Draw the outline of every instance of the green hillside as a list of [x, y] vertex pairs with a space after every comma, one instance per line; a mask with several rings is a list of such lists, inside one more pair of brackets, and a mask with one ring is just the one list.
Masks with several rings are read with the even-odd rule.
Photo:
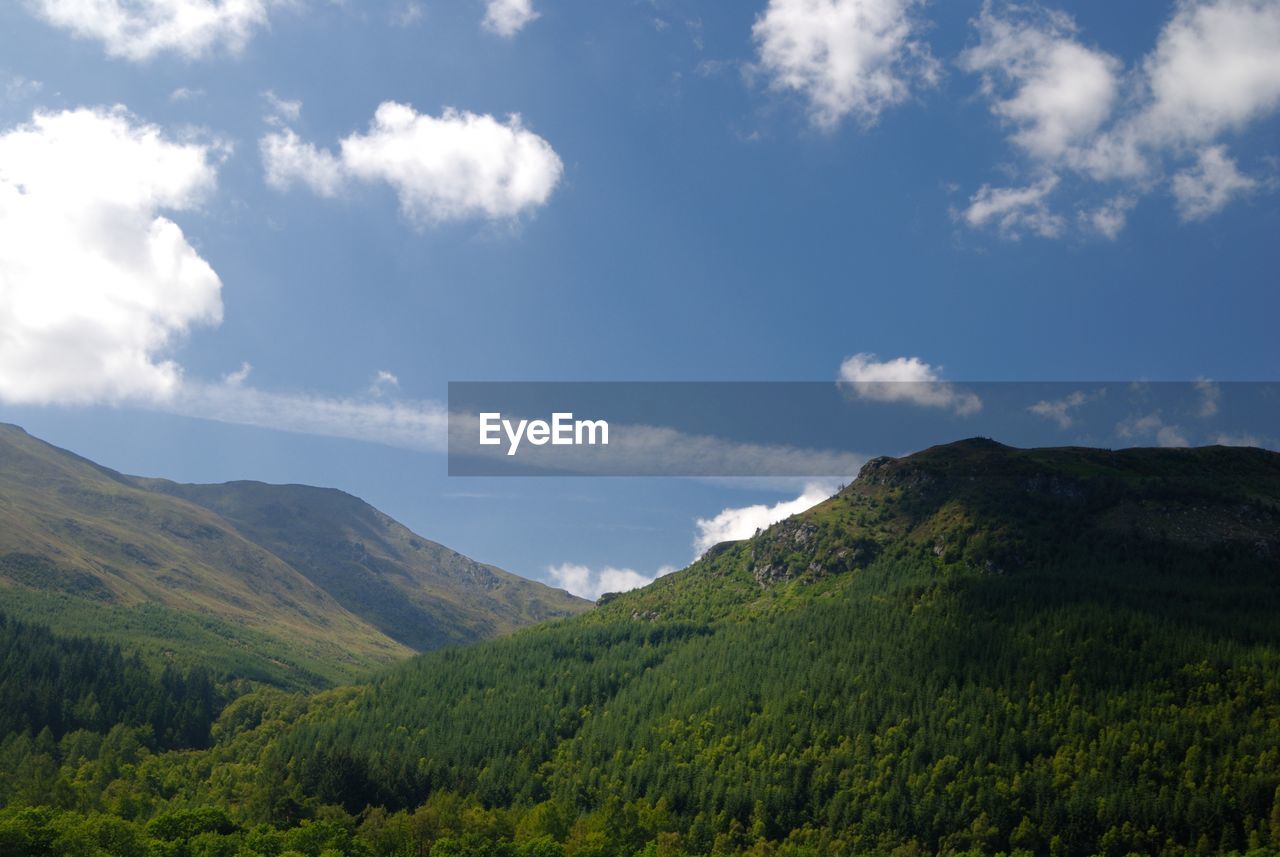
[[253, 482], [236, 482], [213, 485], [183, 485], [155, 480], [135, 480], [144, 486], [209, 508], [256, 543], [280, 557], [347, 608], [392, 639], [420, 651], [492, 637], [538, 621], [580, 612], [588, 606], [583, 600], [475, 561], [419, 536], [361, 500], [341, 491], [296, 485], [279, 486]]
[[262, 691], [234, 701], [216, 724], [211, 749], [184, 753], [135, 751], [135, 765], [96, 779], [102, 764], [65, 746], [6, 740], [0, 761], [65, 785], [60, 803], [15, 776], [0, 821], [0, 844], [114, 835], [174, 854], [559, 855], [1132, 854], [1280, 854], [1280, 455], [1256, 450], [1016, 450], [976, 439], [868, 464], [856, 481], [826, 502], [746, 541], [718, 546], [692, 566], [635, 592], [612, 596], [592, 613], [535, 626], [504, 638], [419, 656], [366, 685], [302, 697]]
[[562, 592], [479, 564], [418, 537], [359, 500], [337, 491], [244, 483], [222, 486], [185, 486], [124, 476], [29, 436], [16, 426], [0, 426], [0, 609], [72, 633], [94, 633], [138, 648], [151, 657], [287, 686], [317, 687], [366, 675], [373, 669], [435, 646], [493, 636], [546, 616], [567, 615], [590, 606]]

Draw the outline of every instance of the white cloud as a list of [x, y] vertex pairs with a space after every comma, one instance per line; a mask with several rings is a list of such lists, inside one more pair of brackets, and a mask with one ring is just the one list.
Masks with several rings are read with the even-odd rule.
[[1127, 223], [1128, 214], [1138, 202], [1135, 196], [1128, 194], [1121, 194], [1090, 210], [1080, 212], [1080, 221], [1092, 231], [1112, 241], [1116, 240]]
[[123, 108], [36, 113], [30, 123], [0, 133], [0, 299], [0, 400], [25, 403], [86, 402], [172, 396], [181, 381], [181, 369], [165, 354], [192, 325], [221, 322], [220, 278], [187, 240], [181, 228], [160, 212], [193, 210], [216, 185], [215, 146], [169, 140], [158, 127], [140, 122]]
[[1234, 161], [1226, 153], [1225, 146], [1213, 146], [1202, 151], [1195, 166], [1182, 171], [1173, 177], [1172, 189], [1180, 216], [1185, 221], [1203, 220], [1218, 212], [1234, 199], [1258, 188], [1257, 181], [1239, 172]]
[[1075, 391], [1060, 400], [1043, 400], [1028, 407], [1028, 411], [1036, 415], [1057, 423], [1060, 428], [1065, 430], [1071, 427], [1073, 423], [1071, 412], [1086, 403], [1090, 398], [1082, 391]]
[[1004, 16], [996, 14], [988, 2], [976, 22], [981, 42], [961, 55], [960, 67], [983, 76], [983, 91], [993, 98], [992, 111], [1015, 127], [1012, 141], [1036, 158], [1057, 159], [1071, 147], [1095, 132], [1108, 117], [1118, 96], [1119, 62], [1113, 57], [1084, 45], [1076, 39], [1076, 27], [1070, 17], [1060, 13], [1014, 11]]
[[524, 127], [518, 114], [502, 122], [491, 116], [446, 109], [439, 118], [417, 113], [411, 106], [386, 101], [378, 108], [368, 134], [352, 134], [341, 141], [338, 156], [303, 141], [290, 129], [266, 135], [260, 143], [268, 182], [280, 190], [300, 181], [322, 196], [334, 196], [347, 181], [384, 182], [396, 189], [403, 214], [418, 225], [480, 217], [495, 219], [511, 218], [546, 203], [560, 179], [564, 165], [549, 143]]
[[251, 373], [253, 366], [245, 360], [238, 369], [232, 372], [225, 374], [222, 379], [225, 384], [235, 387], [241, 386]]
[[985, 184], [971, 197], [969, 206], [962, 212], [962, 218], [970, 227], [979, 228], [993, 224], [1002, 236], [1015, 239], [1029, 232], [1047, 238], [1057, 237], [1063, 231], [1064, 219], [1049, 209], [1046, 200], [1058, 185], [1059, 177], [1050, 175], [1033, 184], [1022, 187], [995, 188]]
[[1280, 103], [1280, 5], [1272, 0], [1217, 0], [1213, 2], [1182, 2], [1161, 33], [1156, 49], [1143, 66], [1152, 100], [1136, 121], [1145, 137], [1176, 142], [1204, 143], [1274, 111]]
[[297, 433], [358, 440], [417, 451], [442, 452], [447, 448], [447, 408], [438, 402], [335, 397], [305, 393], [286, 393], [261, 390], [236, 382], [234, 373], [220, 384], [184, 383], [166, 399], [143, 404], [153, 409], [190, 417]]
[[[1259, 184], [1239, 171], [1223, 149], [1222, 135], [1239, 131], [1280, 109], [1280, 5], [1274, 0], [1181, 0], [1157, 37], [1154, 51], [1126, 71], [1115, 58], [1080, 41], [1075, 23], [1065, 13], [1032, 11], [1011, 3], [986, 3], [975, 23], [980, 42], [961, 56], [961, 66], [982, 76], [982, 92], [992, 100], [991, 110], [1012, 126], [1010, 142], [1028, 156], [1035, 175], [1073, 173], [1080, 181], [1074, 189], [1083, 195], [1108, 184], [1109, 202], [1085, 205], [1077, 223], [1084, 229], [1115, 239], [1138, 198], [1168, 184], [1184, 221], [1204, 219]], [[1040, 235], [1063, 235], [1065, 222], [1042, 203], [1034, 215]], [[1020, 229], [1003, 233], [1016, 238]]]
[[339, 159], [332, 154], [300, 139], [293, 130], [286, 129], [263, 136], [260, 142], [260, 150], [265, 169], [267, 183], [275, 189], [285, 191], [297, 183], [303, 184], [322, 197], [334, 197], [343, 189], [346, 178], [343, 166]]
[[79, 37], [101, 42], [110, 56], [143, 62], [163, 53], [174, 53], [189, 58], [201, 58], [221, 50], [236, 53], [242, 51], [255, 32], [268, 25], [268, 0], [30, 0], [36, 13], [48, 22]]
[[934, 367], [916, 357], [902, 357], [881, 361], [872, 353], [859, 353], [843, 360], [839, 373], [839, 382], [856, 397], [885, 402], [905, 402], [927, 407], [933, 407], [951, 410], [962, 416], [978, 412], [982, 406], [981, 400], [976, 394], [939, 379], [941, 367]]
[[385, 370], [380, 370], [376, 372], [370, 386], [370, 392], [375, 396], [383, 396], [399, 388], [399, 378], [394, 374]]
[[33, 96], [43, 89], [43, 83], [37, 80], [33, 80], [20, 75], [5, 73], [0, 73], [0, 100], [7, 102], [19, 102]]
[[267, 118], [269, 124], [281, 124], [289, 122], [295, 122], [301, 117], [302, 101], [295, 99], [286, 99], [279, 96], [272, 90], [267, 90], [261, 93], [269, 108]]
[[905, 101], [916, 87], [935, 85], [940, 70], [925, 44], [918, 39], [918, 24], [913, 15], [919, 0], [771, 0], [752, 28], [759, 51], [759, 65], [770, 77], [774, 89], [797, 91], [808, 100], [811, 121], [820, 127], [832, 128], [850, 114], [867, 125], [874, 123], [883, 110]]
[[763, 504], [724, 509], [712, 518], [696, 520], [697, 533], [694, 540], [695, 556], [699, 556], [718, 543], [745, 539], [766, 528], [793, 515], [806, 511], [834, 494], [837, 487], [833, 484], [813, 483], [806, 486], [801, 494], [793, 500], [782, 501], [771, 506]]
[[605, 593], [630, 591], [650, 584], [656, 579], [674, 571], [674, 566], [664, 566], [651, 576], [643, 574], [632, 569], [607, 567], [595, 570], [585, 565], [566, 563], [556, 566], [548, 566], [547, 571], [554, 585], [580, 597], [595, 601]]
[[200, 98], [205, 94], [204, 90], [185, 87], [178, 87], [171, 92], [169, 96], [169, 100], [176, 103], [195, 100]]
[[532, 0], [488, 0], [483, 25], [488, 30], [506, 38], [512, 37], [527, 25], [540, 16], [533, 8]]

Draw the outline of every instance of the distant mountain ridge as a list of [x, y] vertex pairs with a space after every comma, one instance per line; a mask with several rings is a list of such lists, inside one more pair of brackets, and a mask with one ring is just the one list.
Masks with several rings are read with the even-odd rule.
[[170, 659], [202, 662], [226, 671], [289, 686], [317, 686], [349, 679], [419, 651], [491, 637], [546, 618], [579, 613], [591, 605], [564, 592], [475, 561], [417, 535], [359, 499], [333, 489], [240, 482], [217, 485], [187, 485], [123, 475], [34, 438], [16, 426], [0, 425], [0, 603], [7, 612], [43, 621], [61, 630], [106, 636], [139, 645], [144, 651]]

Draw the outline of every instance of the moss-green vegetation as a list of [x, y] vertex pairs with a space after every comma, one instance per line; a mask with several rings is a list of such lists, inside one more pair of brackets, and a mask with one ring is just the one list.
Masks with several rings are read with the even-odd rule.
[[835, 499], [639, 591], [615, 596], [595, 611], [468, 647], [430, 653], [394, 668], [370, 684], [308, 696], [261, 690], [233, 701], [214, 726], [209, 749], [156, 752], [123, 726], [103, 735], [11, 735], [0, 747], [4, 784], [0, 853], [161, 853], [165, 854], [544, 855], [1141, 854], [1280, 854], [1280, 456], [1248, 450], [1020, 452], [969, 441], [899, 461], [877, 461]]

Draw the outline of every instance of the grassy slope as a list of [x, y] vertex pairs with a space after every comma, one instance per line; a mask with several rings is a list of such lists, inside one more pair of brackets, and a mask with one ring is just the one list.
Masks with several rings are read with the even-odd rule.
[[[352, 680], [420, 649], [497, 634], [546, 616], [572, 613], [590, 606], [561, 592], [475, 563], [418, 537], [364, 503], [340, 492], [294, 486], [182, 486], [124, 476], [33, 438], [15, 426], [0, 426], [0, 606], [15, 615], [38, 619], [61, 631], [109, 636], [160, 658], [207, 665], [285, 686], [312, 687]], [[206, 505], [182, 497], [194, 494]]]
[[207, 507], [234, 524], [241, 533], [279, 556], [352, 611], [395, 640], [420, 651], [496, 636], [541, 620], [584, 612], [590, 604], [567, 593], [475, 561], [419, 536], [363, 501], [341, 491], [304, 486], [238, 482], [215, 485], [182, 485], [154, 480], [137, 480], [148, 487]]

